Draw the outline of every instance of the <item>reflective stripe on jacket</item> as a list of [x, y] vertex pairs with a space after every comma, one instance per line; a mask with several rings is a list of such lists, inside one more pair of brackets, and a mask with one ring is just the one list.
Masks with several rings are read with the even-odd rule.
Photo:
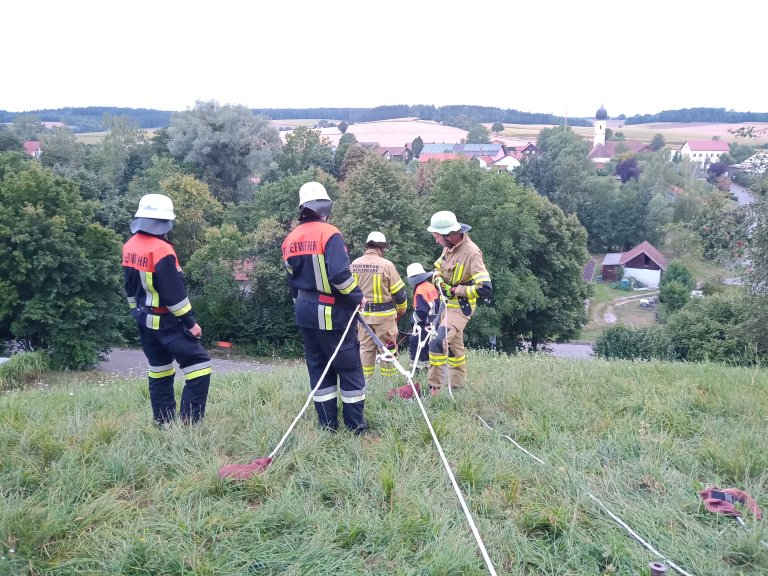
[[336, 227], [321, 220], [310, 220], [301, 223], [286, 237], [282, 245], [282, 255], [289, 274], [289, 284], [294, 300], [297, 326], [325, 330], [342, 330], [364, 297], [349, 269], [349, 259], [342, 235]]
[[366, 310], [363, 311], [363, 316], [371, 320], [378, 318], [394, 317], [398, 312], [403, 313], [407, 306], [407, 296], [404, 283], [392, 262], [382, 257], [378, 250], [374, 248], [368, 248], [363, 255], [352, 262], [350, 269], [357, 281], [367, 301]]
[[435, 267], [445, 283], [455, 287], [455, 295], [447, 299], [447, 307], [452, 308], [461, 308], [465, 315], [469, 316], [475, 311], [477, 298], [488, 299], [492, 291], [491, 278], [485, 266], [482, 253], [477, 245], [465, 234], [463, 240], [458, 244], [450, 248], [444, 248], [441, 256], [435, 263]]
[[172, 244], [163, 238], [142, 232], [138, 232], [123, 245], [122, 264], [124, 272], [124, 289], [132, 314], [137, 321], [148, 328], [157, 330], [173, 327], [181, 323], [187, 328], [193, 327], [196, 322], [186, 290], [182, 273]]

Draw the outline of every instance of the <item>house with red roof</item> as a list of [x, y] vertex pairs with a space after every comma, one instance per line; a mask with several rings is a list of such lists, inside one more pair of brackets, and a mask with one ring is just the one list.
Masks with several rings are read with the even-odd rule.
[[41, 155], [41, 149], [39, 141], [25, 141], [23, 143], [24, 151], [28, 154], [34, 158], [39, 159]]
[[711, 163], [719, 161], [720, 156], [724, 153], [728, 153], [730, 148], [727, 142], [718, 140], [687, 140], [679, 151], [682, 157], [697, 163], [702, 167], [706, 167]]
[[663, 254], [648, 242], [644, 241], [627, 252], [606, 254], [602, 263], [602, 277], [604, 281], [614, 281], [618, 279], [618, 268], [623, 266], [624, 272], [623, 277], [633, 277], [649, 287], [658, 288], [662, 273], [667, 269], [667, 261]]
[[630, 152], [634, 154], [653, 151], [649, 145], [640, 141], [630, 140], [611, 140], [594, 145], [588, 156], [595, 164], [604, 164], [621, 154], [625, 152]]

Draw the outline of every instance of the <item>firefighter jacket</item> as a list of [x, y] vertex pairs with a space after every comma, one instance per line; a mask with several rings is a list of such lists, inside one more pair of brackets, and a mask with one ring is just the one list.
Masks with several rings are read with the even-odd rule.
[[491, 278], [484, 264], [482, 253], [477, 245], [465, 234], [461, 242], [450, 248], [444, 248], [441, 257], [434, 263], [437, 273], [435, 277], [441, 277], [446, 289], [453, 288], [448, 294], [447, 303], [447, 308], [460, 308], [467, 317], [471, 316], [476, 308], [476, 303], [478, 298], [486, 299], [490, 297], [492, 290]]
[[189, 330], [197, 323], [187, 295], [182, 271], [172, 244], [164, 238], [139, 231], [124, 244], [122, 254], [122, 264], [124, 272], [124, 288], [132, 315], [140, 324], [154, 330], [161, 330], [182, 325]]
[[436, 301], [438, 300], [439, 294], [437, 290], [430, 281], [424, 281], [417, 285], [414, 291], [414, 303], [413, 322], [419, 324], [425, 324], [428, 322], [433, 322], [437, 311]]
[[392, 262], [384, 258], [376, 248], [368, 248], [363, 255], [352, 262], [350, 268], [366, 298], [366, 305], [362, 315], [369, 324], [377, 324], [379, 319], [392, 318], [404, 312], [407, 306], [407, 297], [404, 283]]
[[342, 234], [335, 226], [318, 219], [301, 222], [284, 240], [282, 246], [282, 256], [289, 273], [289, 285], [295, 305], [296, 322], [299, 327], [326, 330], [343, 330], [363, 298], [363, 294], [349, 268], [349, 259]]

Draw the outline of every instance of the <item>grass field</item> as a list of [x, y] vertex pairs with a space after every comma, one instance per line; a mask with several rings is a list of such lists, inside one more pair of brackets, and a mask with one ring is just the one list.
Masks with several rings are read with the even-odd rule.
[[[711, 140], [714, 136], [724, 141], [737, 141], [744, 144], [754, 145], [768, 143], [768, 137], [747, 139], [737, 137], [727, 131], [737, 128], [742, 125], [711, 123], [657, 123], [630, 125], [625, 125], [621, 121], [611, 120], [607, 126], [615, 132], [621, 131], [627, 139], [650, 142], [655, 134], [661, 133], [668, 145], [679, 147], [687, 140]], [[527, 125], [505, 124], [505, 129], [502, 135], [506, 137], [528, 139], [535, 140], [541, 130], [549, 125]], [[572, 130], [586, 139], [591, 141], [594, 133], [593, 127], [573, 126]], [[763, 128], [768, 127], [768, 123], [744, 123], [748, 125]]]
[[[304, 368], [278, 368], [271, 375], [214, 376], [206, 420], [201, 426], [160, 431], [152, 427], [145, 382], [77, 375], [43, 381], [37, 389], [0, 394], [0, 575], [377, 575], [478, 576], [488, 573], [415, 402], [384, 401], [386, 386], [377, 381], [369, 392], [365, 410], [372, 429], [362, 437], [318, 431], [313, 412], [306, 414], [268, 471], [245, 482], [220, 481], [217, 467], [266, 455], [271, 451], [301, 406], [308, 390]], [[648, 575], [648, 562], [658, 559], [629, 536], [585, 494], [589, 491], [671, 561], [698, 576], [767, 573], [768, 549], [758, 543], [768, 537], [763, 524], [747, 517], [745, 530], [732, 519], [706, 512], [696, 492], [708, 485], [746, 489], [762, 506], [768, 501], [768, 374], [764, 371], [697, 365], [564, 360], [537, 356], [504, 357], [469, 353], [470, 385], [452, 400], [445, 394], [424, 401], [498, 575]], [[545, 462], [541, 465], [504, 438], [506, 434]], [[484, 429], [476, 416], [486, 419], [495, 431]]]

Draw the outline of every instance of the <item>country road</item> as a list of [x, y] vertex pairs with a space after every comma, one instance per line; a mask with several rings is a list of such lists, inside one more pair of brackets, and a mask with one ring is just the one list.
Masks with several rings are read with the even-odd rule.
[[[103, 371], [118, 375], [127, 376], [145, 377], [147, 370], [147, 361], [142, 351], [134, 349], [113, 349], [106, 360], [100, 363], [99, 369]], [[271, 371], [273, 367], [268, 364], [212, 358], [213, 372], [222, 374], [254, 371], [263, 373]]]

